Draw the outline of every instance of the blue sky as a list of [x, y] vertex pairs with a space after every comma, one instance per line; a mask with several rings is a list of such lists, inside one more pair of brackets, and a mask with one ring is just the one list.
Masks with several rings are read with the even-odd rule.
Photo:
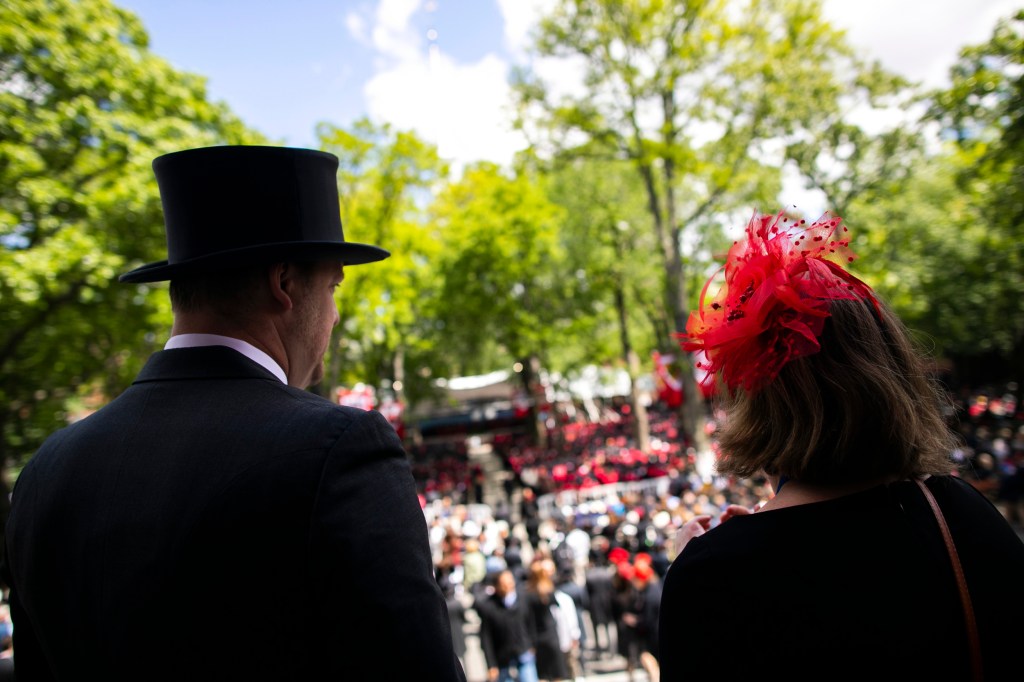
[[[315, 145], [315, 123], [325, 120], [344, 126], [364, 114], [399, 124], [406, 117], [401, 110], [423, 113], [429, 102], [400, 97], [406, 81], [416, 78], [416, 68], [428, 69], [432, 52], [448, 64], [446, 84], [437, 88], [450, 94], [460, 75], [479, 75], [466, 81], [467, 86], [480, 78], [481, 70], [503, 77], [515, 56], [505, 40], [505, 18], [495, 0], [405, 0], [363, 1], [293, 0], [285, 3], [266, 0], [114, 0], [140, 17], [149, 34], [151, 50], [181, 69], [206, 76], [212, 98], [225, 101], [248, 124], [279, 141], [298, 146]], [[373, 80], [381, 84], [393, 82], [398, 90], [393, 97], [383, 96]]]
[[[117, 4], [138, 14], [149, 33], [153, 51], [181, 69], [207, 76], [211, 98], [225, 101], [243, 121], [277, 141], [294, 146], [315, 146], [315, 124], [325, 120], [343, 126], [364, 115], [410, 130], [439, 145], [442, 155], [459, 162], [487, 159], [505, 163], [524, 142], [508, 126], [506, 77], [513, 64], [523, 63], [528, 30], [545, 0], [117, 0]], [[825, 0], [825, 12], [835, 25], [849, 30], [849, 39], [863, 54], [879, 58], [890, 69], [933, 85], [941, 84], [961, 45], [987, 40], [996, 20], [1023, 6], [1018, 0]], [[566, 76], [572, 67], [549, 65], [546, 75], [557, 79], [560, 67]]]

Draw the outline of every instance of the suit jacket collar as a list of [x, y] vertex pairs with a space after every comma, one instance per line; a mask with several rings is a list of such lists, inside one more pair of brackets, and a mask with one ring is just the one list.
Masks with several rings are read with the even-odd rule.
[[275, 375], [237, 351], [224, 346], [204, 346], [158, 351], [151, 356], [133, 383], [137, 384], [155, 381], [201, 379], [247, 379], [270, 380], [277, 384], [282, 383]]

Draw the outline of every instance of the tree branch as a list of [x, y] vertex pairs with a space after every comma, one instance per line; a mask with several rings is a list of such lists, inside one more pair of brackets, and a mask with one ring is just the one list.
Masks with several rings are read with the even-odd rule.
[[83, 279], [72, 283], [67, 290], [44, 301], [44, 306], [37, 310], [35, 314], [24, 324], [10, 335], [0, 350], [0, 368], [6, 369], [8, 362], [13, 359], [21, 344], [32, 330], [36, 329], [50, 316], [65, 304], [75, 299], [87, 282]]

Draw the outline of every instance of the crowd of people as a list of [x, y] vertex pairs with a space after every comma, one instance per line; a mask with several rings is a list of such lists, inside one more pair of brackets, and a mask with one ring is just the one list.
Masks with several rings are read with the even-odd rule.
[[[529, 488], [538, 495], [573, 490], [582, 490], [608, 484], [639, 481], [668, 476], [670, 472], [684, 469], [692, 454], [687, 452], [688, 441], [683, 437], [677, 412], [661, 404], [655, 404], [649, 411], [651, 443], [648, 453], [641, 452], [634, 437], [629, 405], [621, 400], [613, 400], [601, 411], [599, 422], [583, 419], [583, 411], [576, 412], [573, 419], [565, 418], [546, 432], [546, 443], [538, 444], [533, 433], [506, 431], [490, 435], [487, 439], [491, 450], [498, 456], [509, 473], [510, 485]], [[419, 493], [425, 502], [446, 499], [456, 504], [483, 502], [482, 490], [484, 473], [478, 463], [470, 461], [466, 440], [450, 439], [430, 444], [408, 445]]]
[[601, 421], [589, 422], [578, 417], [549, 432], [547, 445], [542, 447], [531, 443], [526, 437], [503, 436], [495, 439], [494, 447], [518, 479], [541, 494], [668, 476], [670, 469], [680, 469], [685, 465], [687, 441], [681, 437], [677, 413], [660, 406], [649, 413], [651, 444], [647, 454], [641, 451], [632, 435], [633, 428], [629, 404], [622, 401], [612, 401], [601, 413]]
[[[613, 514], [603, 526], [577, 527], [568, 519], [546, 519], [540, 523], [538, 542], [531, 542], [522, 525], [496, 520], [490, 515], [475, 519], [466, 518], [456, 506], [451, 515], [433, 519], [430, 536], [440, 582], [448, 600], [456, 652], [465, 656], [467, 609], [473, 611], [479, 623], [479, 645], [494, 676], [516, 667], [520, 679], [562, 680], [580, 676], [590, 662], [622, 655], [631, 671], [644, 660], [656, 660], [659, 584], [669, 562], [665, 537], [643, 532], [651, 525], [639, 511], [647, 506], [635, 500], [636, 506], [620, 518]], [[524, 498], [524, 513], [531, 513], [529, 500]], [[648, 548], [648, 537], [656, 538]]]
[[[489, 505], [464, 503], [480, 501], [474, 491], [474, 468], [462, 449], [443, 454], [437, 447], [413, 467], [425, 502], [430, 504], [429, 539], [439, 581], [448, 599], [456, 652], [466, 655], [466, 622], [479, 623], [476, 636], [489, 668], [496, 676], [518, 667], [520, 679], [556, 680], [577, 678], [590, 667], [625, 667], [630, 674], [644, 668], [652, 680], [657, 669], [657, 629], [661, 582], [674, 555], [671, 540], [679, 526], [702, 514], [718, 515], [730, 504], [755, 505], [769, 493], [763, 480], [702, 482], [678, 435], [677, 416], [659, 405], [652, 409], [653, 451], [643, 456], [631, 436], [632, 421], [621, 403], [603, 412], [604, 421], [597, 423], [568, 422], [560, 433], [550, 433], [547, 446], [532, 445], [526, 436], [503, 435], [494, 440], [494, 449], [508, 466], [511, 485], [502, 488], [502, 498]], [[569, 490], [588, 491], [600, 485], [605, 493], [553, 506], [550, 513], [541, 513], [540, 498]], [[661, 479], [665, 485], [631, 490], [614, 484]]]
[[[507, 466], [510, 483], [495, 504], [481, 505], [480, 468], [468, 459], [464, 444], [447, 444], [419, 450], [424, 455], [413, 465], [423, 502], [432, 504], [428, 533], [438, 578], [447, 597], [458, 655], [466, 655], [466, 622], [478, 622], [479, 645], [490, 669], [502, 674], [519, 667], [519, 679], [530, 679], [535, 667], [538, 680], [576, 679], [590, 667], [619, 666], [631, 674], [643, 668], [655, 680], [658, 667], [657, 629], [661, 584], [675, 555], [673, 539], [684, 524], [703, 515], [716, 519], [732, 504], [752, 509], [770, 499], [773, 491], [765, 478], [701, 477], [679, 429], [676, 411], [657, 403], [650, 409], [653, 448], [646, 456], [636, 447], [628, 404], [617, 400], [601, 411], [601, 422], [572, 421], [549, 433], [547, 445], [535, 445], [526, 434], [501, 434], [493, 439], [493, 449]], [[1013, 395], [1016, 387], [1011, 384], [1003, 393], [989, 388], [962, 391], [948, 415], [963, 438], [952, 458], [960, 464], [958, 474], [987, 495], [1019, 529], [1023, 526], [1021, 482], [1024, 477], [1024, 415]], [[555, 504], [543, 515], [538, 499], [567, 491], [586, 491], [602, 485], [600, 496], [582, 495], [571, 504]], [[660, 486], [613, 485], [662, 479]], [[533, 658], [522, 656], [530, 649], [536, 652]]]
[[1024, 526], [1024, 410], [1017, 398], [1017, 384], [1011, 383], [1000, 390], [989, 388], [963, 391], [957, 402], [958, 432], [962, 440], [961, 447], [954, 452], [954, 459], [961, 464], [965, 477], [978, 489], [985, 493], [1008, 519], [1018, 526]]

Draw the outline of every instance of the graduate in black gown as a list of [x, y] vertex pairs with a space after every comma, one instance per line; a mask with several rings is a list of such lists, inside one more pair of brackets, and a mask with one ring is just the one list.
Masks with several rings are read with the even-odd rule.
[[536, 653], [537, 674], [539, 679], [551, 681], [569, 679], [570, 675], [567, 661], [560, 647], [556, 619], [551, 607], [557, 607], [555, 595], [555, 586], [552, 579], [552, 567], [545, 566], [544, 560], [531, 563], [526, 597]]

